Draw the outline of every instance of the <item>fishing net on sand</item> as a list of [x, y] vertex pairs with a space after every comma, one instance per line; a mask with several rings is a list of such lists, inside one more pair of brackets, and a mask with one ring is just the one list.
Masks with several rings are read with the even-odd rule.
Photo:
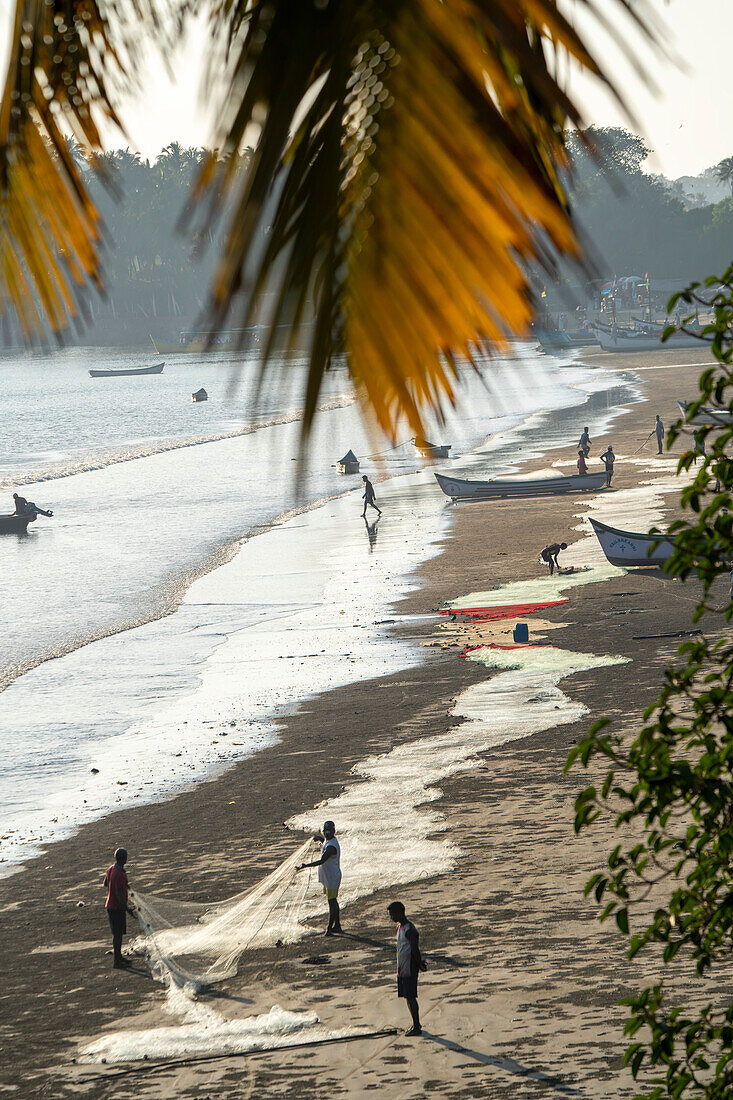
[[298, 864], [312, 860], [316, 851], [315, 842], [310, 838], [255, 886], [222, 902], [181, 902], [150, 894], [131, 893], [131, 899], [136, 908], [141, 934], [132, 947], [136, 950], [143, 950], [148, 957], [154, 974], [161, 981], [190, 993], [233, 977], [237, 972], [239, 960], [245, 950], [293, 941], [304, 934], [300, 920], [306, 895], [313, 880], [312, 871], [296, 872]]

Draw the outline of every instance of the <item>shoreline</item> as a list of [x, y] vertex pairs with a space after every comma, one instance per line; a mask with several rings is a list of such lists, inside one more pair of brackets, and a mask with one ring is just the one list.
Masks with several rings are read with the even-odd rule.
[[[132, 883], [146, 890], [169, 892], [171, 880], [193, 875], [193, 889], [202, 896], [227, 896], [262, 877], [262, 857], [231, 860], [237, 837], [246, 838], [247, 850], [264, 851], [267, 870], [292, 849], [295, 837], [275, 824], [338, 794], [352, 778], [351, 767], [366, 757], [456, 726], [449, 704], [461, 691], [487, 680], [486, 669], [455, 657], [459, 642], [445, 641], [440, 623], [419, 621], [443, 600], [538, 574], [535, 554], [542, 540], [557, 536], [558, 527], [573, 525], [573, 502], [532, 501], [531, 531], [527, 534], [526, 502], [506, 504], [499, 531], [488, 508], [479, 513], [456, 509], [440, 555], [422, 563], [416, 574], [420, 585], [396, 606], [399, 615], [412, 617], [400, 628], [423, 635], [427, 651], [420, 665], [366, 683], [349, 685], [307, 701], [297, 713], [286, 718], [279, 744], [248, 757], [218, 778], [173, 799], [112, 815], [90, 824], [31, 863], [26, 871], [0, 883], [0, 896], [13, 944], [28, 955], [20, 989], [6, 1000], [26, 1000], [42, 985], [54, 1007], [46, 1037], [49, 1066], [68, 1064], [68, 1032], [60, 1013], [74, 1013], [74, 1030], [89, 1037], [119, 1014], [106, 1006], [113, 987], [122, 1013], [143, 1008], [148, 1016], [160, 1017], [163, 991], [120, 975], [109, 975], [103, 952], [105, 932], [97, 898], [101, 856], [113, 831], [130, 839]], [[440, 781], [439, 811], [465, 841], [460, 841], [472, 917], [487, 931], [497, 920], [496, 892], [489, 907], [480, 905], [486, 856], [475, 834], [487, 825], [486, 801], [498, 807], [503, 835], [520, 828], [529, 808], [515, 789], [528, 755], [543, 774], [523, 779], [547, 801], [553, 784], [568, 804], [578, 781], [554, 773], [575, 725], [538, 733], [485, 754], [496, 774], [490, 783], [483, 767]], [[309, 938], [281, 951], [257, 951], [244, 960], [235, 986], [256, 999], [245, 1013], [257, 1011], [285, 989], [303, 996], [297, 1007], [328, 1005], [329, 1016], [356, 1000], [358, 1013], [375, 1015], [363, 993], [386, 988], [386, 1010], [400, 1020], [390, 983], [391, 965], [378, 963], [362, 941], [329, 944], [330, 967], [303, 969], [299, 957], [313, 945]], [[585, 622], [590, 607], [596, 615], [624, 598], [622, 590], [641, 588], [662, 602], [656, 578], [620, 576], [574, 592], [569, 602], [541, 613], [553, 629], [552, 642], [573, 650], [617, 652], [623, 647], [622, 615], [606, 617], [599, 647], [598, 626]], [[459, 919], [445, 909], [455, 871], [400, 888], [428, 944], [457, 957], [459, 972], [467, 965]], [[618, 715], [644, 696], [660, 672], [638, 660], [614, 670], [613, 678], [582, 671], [560, 685], [566, 695], [586, 702], [594, 713], [612, 703]], [[323, 1051], [308, 1060], [294, 1051], [261, 1060], [254, 1071], [260, 1089], [283, 1080], [284, 1069], [304, 1093], [315, 1065], [327, 1076], [349, 1061], [352, 1087], [369, 1087], [359, 1062], [374, 1053], [361, 1041], [334, 1054]], [[345, 919], [372, 937], [383, 937], [383, 894], [371, 894], [345, 909]], [[33, 1095], [34, 1084], [44, 1078], [41, 1050], [21, 1025], [16, 1034], [4, 1035], [6, 1051], [28, 1050], [27, 1079], [16, 1095]], [[455, 966], [437, 964], [425, 991], [430, 1020], [430, 995], [457, 982]], [[29, 954], [36, 924], [52, 931], [62, 951]], [[198, 1080], [183, 1083], [184, 1090], [200, 1087], [202, 1080], [228, 1091], [237, 1072], [223, 1067]], [[630, 437], [651, 396], [615, 424], [613, 437]], [[490, 991], [499, 980], [482, 943], [480, 965], [470, 962], [472, 981], [484, 970]], [[69, 1000], [69, 981], [82, 958], [86, 969], [74, 1003]], [[510, 881], [505, 851], [492, 834], [500, 879]], [[390, 1087], [403, 1089], [400, 1071], [382, 1063]], [[455, 1084], [467, 1055], [454, 1052], [449, 1072]], [[629, 684], [621, 709], [611, 690], [614, 684]], [[506, 922], [521, 919], [511, 902], [505, 889]], [[519, 1096], [520, 1075], [509, 1080], [507, 1095]], [[521, 856], [539, 876], [542, 864], [529, 853]], [[674, 606], [654, 609], [661, 619], [678, 613]], [[58, 1096], [74, 1086], [72, 1072], [61, 1083]], [[330, 981], [357, 977], [358, 981], [334, 988]], [[432, 1055], [424, 1071], [441, 1075]], [[643, 471], [626, 470], [631, 485]], [[541, 1068], [536, 1071], [555, 1081], [557, 1074]], [[155, 1095], [169, 1095], [162, 1079]], [[627, 483], [620, 466], [615, 485]], [[21, 979], [17, 958], [12, 980]], [[264, 968], [271, 973], [256, 989]], [[62, 950], [70, 943], [80, 944], [76, 951]], [[530, 619], [531, 632], [541, 625]]]

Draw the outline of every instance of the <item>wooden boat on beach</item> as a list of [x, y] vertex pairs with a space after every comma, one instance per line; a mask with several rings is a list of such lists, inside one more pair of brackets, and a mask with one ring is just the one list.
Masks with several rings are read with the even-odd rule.
[[[706, 406], [702, 406], [692, 418], [686, 421], [689, 425], [696, 426], [730, 426], [733, 422], [733, 414], [729, 409]], [[689, 403], [678, 401], [677, 404], [681, 411], [683, 418], [686, 418]]]
[[679, 348], [700, 347], [700, 340], [687, 333], [675, 333], [666, 341], [662, 344], [661, 337], [661, 332], [645, 332], [637, 330], [623, 329], [616, 325], [607, 326], [599, 324], [596, 329], [601, 349], [605, 351], [627, 353], [672, 350]]
[[355, 474], [359, 472], [360, 468], [359, 460], [351, 449], [336, 464], [337, 471], [341, 474]]
[[[589, 516], [589, 521], [607, 559], [612, 565], [623, 568], [661, 568], [670, 557], [673, 551], [673, 542], [663, 536], [655, 536], [644, 533], [629, 532], [609, 526]], [[655, 548], [657, 538], [663, 539]]]
[[448, 458], [451, 449], [451, 445], [436, 445], [425, 440], [419, 437], [415, 437], [412, 441], [417, 452], [424, 458]]
[[538, 341], [545, 351], [555, 352], [577, 348], [597, 346], [599, 342], [598, 337], [594, 332], [571, 332], [555, 330], [549, 330], [535, 324], [534, 331]]
[[28, 513], [20, 514], [0, 515], [0, 534], [22, 534], [26, 533], [29, 523], [34, 522], [37, 517], [36, 511]]
[[166, 363], [162, 362], [151, 366], [140, 368], [114, 369], [97, 370], [91, 369], [89, 371], [90, 377], [96, 378], [139, 376], [158, 375], [162, 373]]
[[454, 501], [475, 501], [497, 499], [512, 497], [552, 495], [600, 489], [606, 484], [606, 472], [590, 474], [534, 478], [511, 478], [482, 481], [462, 480], [435, 473], [435, 477], [442, 491]]

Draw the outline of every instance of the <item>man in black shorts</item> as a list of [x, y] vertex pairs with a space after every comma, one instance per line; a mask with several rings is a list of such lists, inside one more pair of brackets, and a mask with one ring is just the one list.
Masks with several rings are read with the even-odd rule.
[[124, 869], [124, 865], [127, 860], [127, 851], [123, 848], [118, 848], [115, 853], [115, 862], [106, 872], [104, 883], [107, 890], [106, 908], [113, 939], [114, 968], [119, 969], [127, 968], [131, 963], [122, 956], [122, 938], [126, 933], [126, 914], [135, 915], [133, 910], [128, 906], [128, 876]]
[[376, 503], [376, 498], [374, 488], [372, 484], [366, 475], [362, 475], [362, 480], [364, 484], [364, 490], [363, 497], [364, 503], [363, 516], [365, 519], [367, 506], [370, 506], [377, 511], [379, 516], [382, 514]]
[[412, 922], [407, 919], [404, 904], [395, 900], [388, 907], [389, 917], [398, 925], [397, 936], [397, 987], [398, 997], [406, 999], [413, 1023], [411, 1027], [404, 1033], [408, 1036], [418, 1036], [422, 1034], [417, 997], [418, 972], [428, 969], [419, 950], [419, 934]]
[[549, 565], [550, 576], [552, 576], [555, 568], [560, 572], [558, 557], [559, 552], [567, 548], [567, 543], [553, 543], [545, 546], [540, 555], [543, 561]]

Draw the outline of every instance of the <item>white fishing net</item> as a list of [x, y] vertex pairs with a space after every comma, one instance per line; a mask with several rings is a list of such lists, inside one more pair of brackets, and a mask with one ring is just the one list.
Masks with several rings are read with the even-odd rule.
[[315, 859], [316, 843], [310, 838], [255, 886], [233, 897], [219, 903], [183, 902], [154, 895], [131, 892], [131, 899], [136, 908], [141, 934], [132, 946], [136, 950], [143, 950], [148, 957], [154, 974], [160, 981], [191, 993], [236, 975], [240, 957], [246, 949], [291, 942], [304, 934], [300, 920], [306, 895], [313, 884], [313, 871], [296, 872], [297, 865]]

